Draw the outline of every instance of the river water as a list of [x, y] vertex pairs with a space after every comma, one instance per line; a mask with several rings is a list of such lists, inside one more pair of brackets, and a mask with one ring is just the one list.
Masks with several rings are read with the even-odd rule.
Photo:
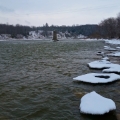
[[[120, 114], [120, 81], [109, 84], [99, 85], [94, 85], [83, 83], [82, 82], [78, 83], [73, 82], [73, 77], [92, 72], [102, 72], [99, 70], [92, 70], [87, 67], [87, 63], [100, 59], [101, 57], [96, 55], [96, 52], [102, 51], [105, 44], [103, 41], [84, 41], [74, 40], [54, 42], [50, 41], [36, 41], [38, 40], [30, 41], [15, 40], [13, 41], [0, 41], [0, 120], [116, 120], [116, 114]], [[91, 92], [95, 91], [103, 96], [114, 100], [116, 104], [117, 108], [115, 113], [110, 113], [103, 116], [93, 116], [80, 114], [79, 109], [81, 94]]]

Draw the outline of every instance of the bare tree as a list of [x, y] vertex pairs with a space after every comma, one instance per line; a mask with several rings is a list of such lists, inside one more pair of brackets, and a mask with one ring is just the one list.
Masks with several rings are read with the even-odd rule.
[[120, 13], [119, 13], [116, 20], [117, 22], [117, 28], [116, 29], [117, 33], [117, 37], [120, 38]]
[[111, 38], [115, 38], [116, 36], [116, 19], [114, 18], [110, 18], [103, 20], [100, 24], [100, 25], [104, 31], [104, 32], [106, 36], [107, 37], [111, 39]]

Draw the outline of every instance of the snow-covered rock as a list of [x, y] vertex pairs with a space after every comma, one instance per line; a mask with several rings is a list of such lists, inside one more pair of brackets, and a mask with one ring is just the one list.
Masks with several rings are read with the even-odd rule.
[[102, 70], [102, 72], [109, 73], [120, 73], [120, 65], [118, 64], [112, 64], [111, 63], [110, 68], [105, 68], [107, 69]]
[[111, 64], [112, 63], [106, 60], [100, 60], [98, 61], [94, 61], [90, 63], [88, 63], [88, 65], [90, 68], [97, 69], [109, 68]]
[[110, 51], [117, 51], [117, 49], [112, 48], [108, 46], [104, 46], [104, 49]]
[[107, 83], [112, 82], [118, 80], [120, 80], [120, 76], [116, 74], [112, 73], [108, 74], [102, 73], [90, 73], [83, 75], [73, 78], [74, 81], [80, 81], [90, 83], [95, 83], [93, 84], [100, 83]]
[[111, 110], [115, 110], [116, 108], [116, 106], [113, 100], [106, 98], [98, 94], [94, 91], [85, 95], [81, 98], [80, 108], [80, 112], [82, 113], [96, 115], [102, 115], [111, 111]]
[[108, 57], [105, 57], [101, 59], [104, 60], [108, 61], [110, 59]]
[[118, 64], [114, 64], [106, 60], [98, 60], [100, 61], [96, 61], [89, 63], [88, 62], [88, 66], [93, 69], [105, 69], [101, 71], [103, 72], [110, 73], [120, 73], [120, 65]]
[[106, 43], [113, 44], [120, 44], [120, 40], [114, 39], [112, 40], [105, 40]]
[[104, 46], [104, 48], [108, 48], [110, 46]]
[[79, 39], [83, 39], [87, 38], [87, 37], [81, 34], [76, 37]]
[[105, 52], [97, 52], [97, 55], [102, 55], [103, 57], [104, 53]]
[[115, 47], [118, 49], [120, 49], [120, 47]]
[[106, 54], [109, 56], [120, 57], [120, 52], [114, 52], [116, 53]]

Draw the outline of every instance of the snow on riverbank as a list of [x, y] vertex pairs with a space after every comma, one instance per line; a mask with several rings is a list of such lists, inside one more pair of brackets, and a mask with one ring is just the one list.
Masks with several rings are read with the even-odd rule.
[[117, 49], [112, 48], [108, 46], [104, 46], [104, 49], [110, 51], [117, 51]]
[[112, 40], [105, 40], [106, 43], [113, 44], [120, 44], [120, 40], [114, 39]]
[[106, 54], [109, 56], [120, 57], [120, 52], [114, 52], [116, 53]]
[[[107, 83], [112, 82], [118, 80], [120, 80], [120, 75], [114, 74], [114, 72], [116, 73], [120, 73], [120, 65], [118, 64], [114, 64], [108, 61], [109, 60], [108, 56], [107, 58], [103, 52], [98, 52], [97, 56], [98, 55], [102, 55], [104, 58], [101, 59], [103, 60], [95, 61], [87, 64], [90, 68], [105, 69], [101, 72], [106, 72], [110, 74], [94, 73], [90, 73], [73, 78], [74, 81], [80, 81], [90, 83]], [[80, 112], [86, 114], [98, 115], [102, 115], [116, 109], [116, 106], [113, 100], [106, 98], [98, 94], [94, 91], [85, 95], [81, 98], [80, 108]], [[105, 40], [106, 43], [113, 44], [120, 44], [120, 40]], [[116, 47], [117, 49], [112, 48], [108, 46], [104, 46], [104, 49], [110, 51], [117, 51], [120, 47]], [[112, 56], [119, 57], [120, 56], [120, 52], [116, 52], [107, 55]]]

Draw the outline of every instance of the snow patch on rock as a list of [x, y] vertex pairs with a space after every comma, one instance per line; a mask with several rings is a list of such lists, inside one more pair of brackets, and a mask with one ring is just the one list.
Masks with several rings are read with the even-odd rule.
[[116, 53], [106, 54], [109, 56], [120, 57], [120, 52], [114, 52]]
[[113, 44], [120, 44], [120, 40], [114, 39], [112, 40], [105, 40], [106, 43]]
[[110, 51], [117, 51], [117, 49], [112, 48], [108, 46], [104, 46], [104, 49]]
[[104, 52], [97, 52], [97, 55], [104, 55]]
[[97, 69], [109, 68], [111, 64], [112, 63], [106, 60], [97, 60], [99, 61], [94, 61], [90, 63], [88, 63], [88, 65], [90, 68]]
[[105, 69], [101, 72], [112, 73], [120, 73], [120, 65], [116, 64], [111, 64], [110, 68]]
[[96, 115], [100, 115], [110, 112], [111, 110], [115, 110], [116, 108], [116, 106], [113, 100], [106, 98], [98, 94], [94, 91], [85, 95], [81, 98], [80, 108], [80, 112], [82, 113]]
[[118, 80], [120, 80], [120, 76], [116, 74], [112, 73], [108, 74], [102, 73], [90, 73], [83, 75], [73, 78], [74, 81], [80, 81], [90, 83], [95, 83], [93, 84], [100, 83], [107, 83], [112, 82]]
[[105, 57], [101, 59], [104, 60], [108, 61], [110, 59], [108, 57]]
[[120, 49], [120, 47], [115, 47], [118, 49]]
[[88, 62], [88, 66], [93, 69], [105, 69], [101, 71], [103, 72], [110, 73], [120, 73], [120, 65], [118, 64], [114, 64], [106, 60], [98, 60], [100, 61], [96, 61], [89, 63]]

